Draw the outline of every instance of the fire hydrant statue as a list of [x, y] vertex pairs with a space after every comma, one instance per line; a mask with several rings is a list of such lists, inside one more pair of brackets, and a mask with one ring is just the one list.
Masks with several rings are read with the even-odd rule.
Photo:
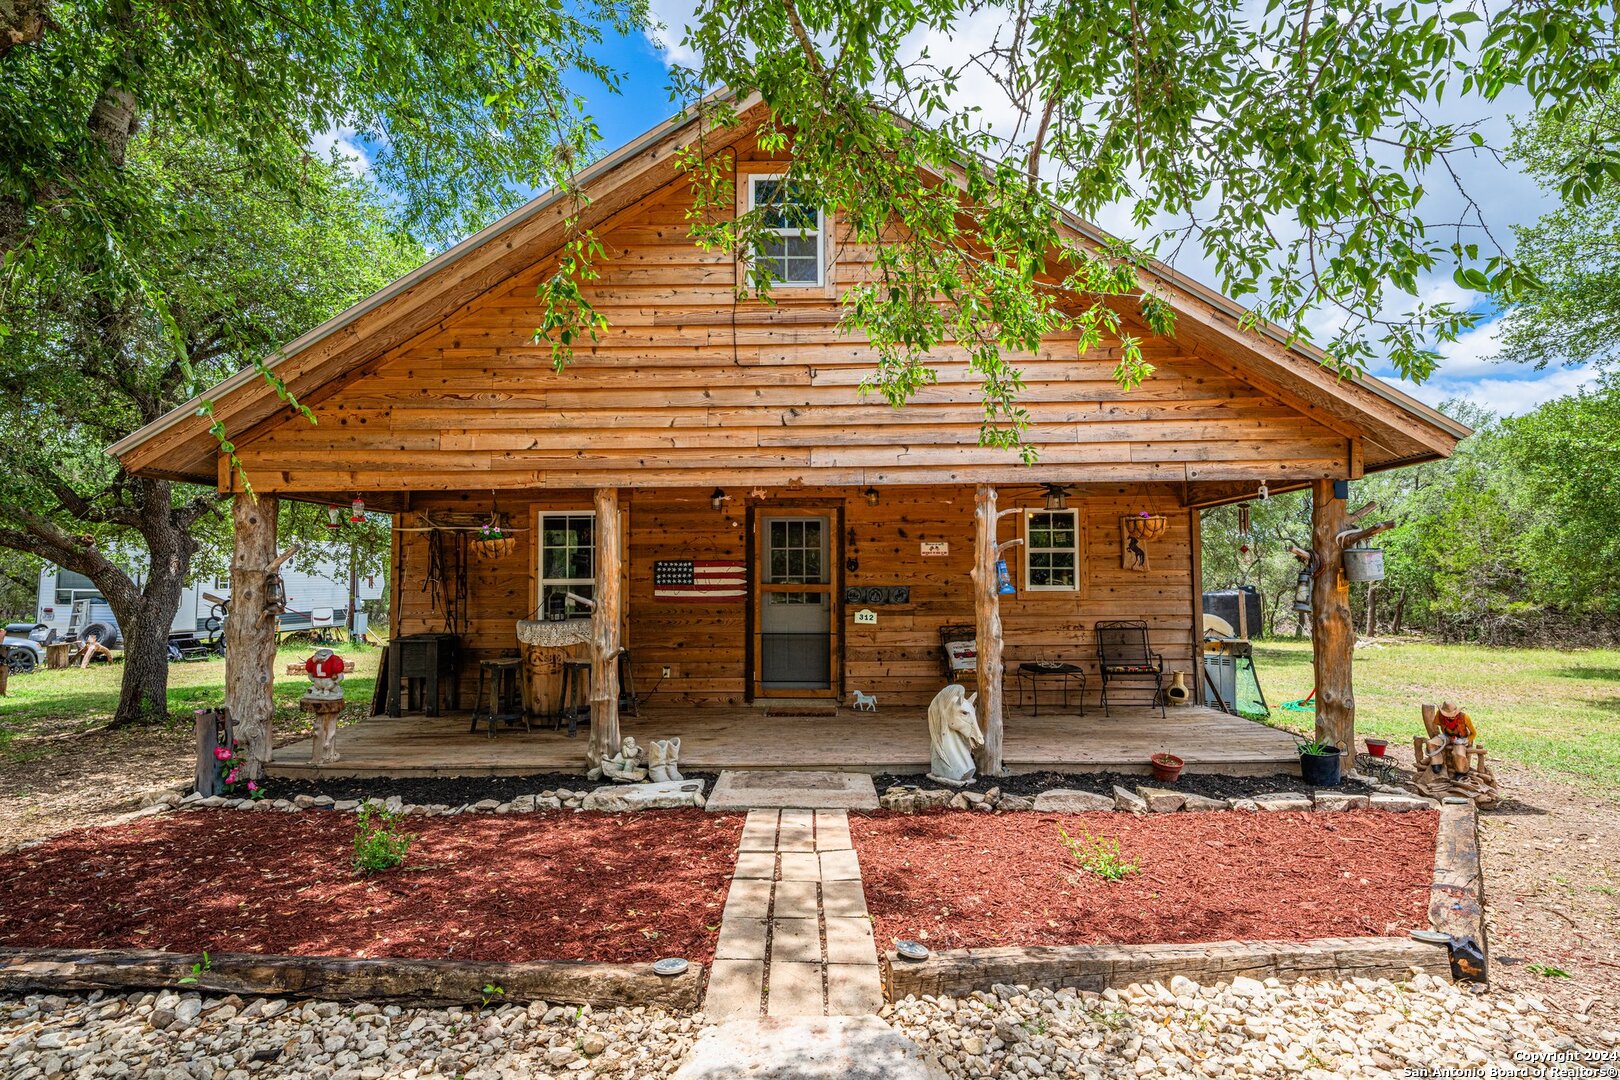
[[330, 649], [323, 648], [314, 653], [305, 663], [305, 669], [311, 681], [311, 687], [305, 696], [308, 700], [342, 701], [344, 696], [340, 683], [344, 680], [345, 663], [343, 658]]
[[341, 686], [346, 665], [342, 657], [330, 650], [322, 648], [315, 653], [304, 663], [311, 685], [300, 701], [300, 709], [312, 715], [313, 727], [311, 762], [318, 765], [336, 762], [339, 757], [336, 747], [337, 716], [344, 709], [344, 694]]
[[1414, 736], [1415, 787], [1432, 798], [1465, 797], [1484, 807], [1494, 806], [1498, 800], [1496, 780], [1486, 758], [1485, 750], [1478, 743], [1477, 729], [1468, 714], [1452, 702], [1447, 701], [1437, 706], [1425, 705], [1421, 708], [1427, 736]]

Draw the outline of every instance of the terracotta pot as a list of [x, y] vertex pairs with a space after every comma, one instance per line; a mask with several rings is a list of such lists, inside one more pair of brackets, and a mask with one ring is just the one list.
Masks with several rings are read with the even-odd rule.
[[1385, 757], [1388, 745], [1388, 741], [1382, 738], [1366, 737], [1365, 742], [1369, 754], [1375, 757]]
[[1168, 753], [1154, 754], [1150, 759], [1154, 779], [1160, 782], [1176, 782], [1184, 765], [1183, 759]]

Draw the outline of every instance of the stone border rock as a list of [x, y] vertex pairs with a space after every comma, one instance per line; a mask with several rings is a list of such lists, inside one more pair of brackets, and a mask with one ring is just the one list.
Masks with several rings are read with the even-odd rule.
[[[387, 958], [313, 957], [224, 953], [203, 955], [147, 950], [0, 949], [0, 993], [102, 990], [120, 993], [140, 989], [390, 1003], [406, 1006], [440, 1006], [526, 1003], [536, 1001], [605, 1007], [657, 1005], [669, 1009], [696, 1010], [703, 982], [704, 966], [692, 962], [681, 976], [666, 977], [653, 974], [652, 965], [557, 961], [515, 963]], [[497, 995], [484, 989], [492, 985], [501, 989]]]
[[954, 950], [937, 953], [922, 961], [908, 961], [888, 952], [885, 992], [891, 1002], [912, 995], [958, 995], [989, 990], [999, 984], [1095, 991], [1154, 982], [1167, 985], [1178, 974], [1201, 984], [1230, 981], [1237, 987], [1245, 980], [1316, 978], [1404, 978], [1414, 970], [1449, 978], [1449, 959], [1445, 948], [1404, 938], [1359, 937], [1285, 941], [1228, 941], [1208, 943], [1012, 947]]
[[909, 813], [938, 808], [975, 811], [1100, 812], [1115, 811], [1141, 814], [1186, 811], [1341, 811], [1368, 808], [1396, 812], [1441, 808], [1439, 802], [1396, 788], [1381, 789], [1369, 795], [1320, 790], [1309, 796], [1296, 792], [1278, 792], [1255, 795], [1251, 798], [1228, 800], [1144, 785], [1132, 790], [1116, 785], [1110, 796], [1078, 789], [1054, 788], [1031, 797], [1002, 793], [998, 787], [982, 793], [893, 784], [879, 799], [881, 809]]

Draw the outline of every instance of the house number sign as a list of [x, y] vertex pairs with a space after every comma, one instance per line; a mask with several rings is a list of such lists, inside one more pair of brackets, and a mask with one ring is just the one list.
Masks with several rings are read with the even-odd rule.
[[921, 541], [920, 546], [921, 555], [925, 557], [944, 557], [949, 555], [949, 543], [942, 541]]
[[878, 617], [876, 612], [870, 609], [862, 609], [854, 613], [854, 623], [862, 625], [875, 625], [878, 621]]

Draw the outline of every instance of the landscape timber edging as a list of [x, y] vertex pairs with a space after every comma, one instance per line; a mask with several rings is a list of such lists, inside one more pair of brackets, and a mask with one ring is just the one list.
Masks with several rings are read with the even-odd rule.
[[[703, 982], [704, 966], [692, 962], [680, 976], [656, 976], [650, 963], [629, 964], [559, 961], [509, 963], [427, 959], [318, 957], [224, 953], [203, 955], [153, 950], [49, 949], [4, 948], [0, 950], [0, 993], [102, 990], [117, 993], [140, 989], [375, 1002], [427, 1007], [492, 1004], [523, 1004], [538, 1001], [606, 1007], [655, 1005], [674, 1010], [695, 1011]], [[485, 991], [492, 984], [500, 993]]]
[[1446, 934], [1455, 942], [1471, 940], [1477, 944], [1483, 964], [1477, 971], [1471, 971], [1472, 962], [1459, 954], [1455, 974], [1480, 982], [1487, 982], [1489, 949], [1484, 916], [1484, 892], [1483, 871], [1480, 855], [1476, 806], [1470, 799], [1445, 799], [1440, 809], [1437, 829], [1433, 879], [1428, 917], [1432, 929]]
[[1405, 978], [1414, 969], [1449, 978], [1450, 962], [1445, 948], [1399, 937], [1316, 938], [1308, 941], [1227, 941], [1211, 943], [1005, 947], [944, 951], [922, 961], [908, 961], [888, 952], [886, 989], [889, 1000], [897, 1001], [908, 995], [960, 995], [1001, 984], [1096, 991], [1152, 982], [1167, 984], [1177, 974], [1200, 984], [1228, 981], [1240, 975], [1259, 980], [1270, 978]]

